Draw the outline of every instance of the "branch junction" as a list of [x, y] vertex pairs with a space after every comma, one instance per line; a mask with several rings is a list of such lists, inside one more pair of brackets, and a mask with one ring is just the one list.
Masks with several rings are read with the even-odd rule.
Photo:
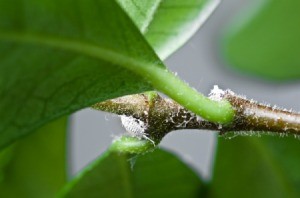
[[121, 116], [122, 123], [125, 128], [132, 136], [150, 140], [157, 145], [165, 135], [172, 131], [182, 129], [204, 129], [218, 131], [222, 134], [226, 134], [229, 132], [237, 132], [245, 135], [254, 133], [261, 134], [265, 133], [286, 135], [293, 134], [296, 136], [300, 135], [300, 114], [295, 112], [259, 103], [253, 100], [249, 100], [244, 97], [235, 94], [229, 90], [224, 91], [215, 86], [210, 95], [210, 98], [217, 101], [224, 100], [228, 101], [232, 106], [235, 112], [234, 120], [230, 123], [224, 124], [215, 123], [207, 121], [183, 107], [173, 100], [159, 96], [156, 92], [149, 92], [141, 94], [130, 95], [98, 103], [92, 106], [92, 108], [99, 110], [117, 114]]

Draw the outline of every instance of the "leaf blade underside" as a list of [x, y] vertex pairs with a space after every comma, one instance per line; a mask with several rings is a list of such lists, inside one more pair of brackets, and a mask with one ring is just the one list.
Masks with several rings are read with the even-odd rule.
[[[61, 197], [75, 198], [84, 196], [89, 198], [98, 197], [145, 197], [198, 197], [204, 193], [205, 191], [204, 185], [195, 173], [173, 155], [163, 150], [155, 150], [155, 151], [134, 157], [124, 153], [108, 152], [104, 153], [99, 159], [91, 164], [71, 181], [64, 189], [61, 194]], [[175, 188], [170, 188], [171, 183]]]
[[[113, 1], [80, 0], [72, 1], [31, 0], [24, 3], [20, 1], [17, 6], [13, 5], [7, 0], [1, 0], [0, 5], [0, 93], [1, 98], [0, 109], [0, 114], [3, 118], [0, 123], [0, 147], [4, 147], [20, 137], [24, 136], [46, 123], [59, 117], [104, 100], [124, 95], [147, 91], [153, 89], [143, 76], [149, 76], [148, 71], [157, 68], [158, 73], [163, 72], [164, 66], [140, 33], [119, 6]], [[181, 38], [182, 42], [173, 47], [169, 54], [175, 50], [192, 35], [191, 26], [199, 26], [203, 21], [195, 21], [207, 1], [199, 2], [193, 6], [183, 10], [183, 14], [195, 9], [190, 15], [192, 22], [187, 19], [180, 23], [180, 33], [151, 42], [152, 46], [158, 44], [167, 47], [169, 38], [175, 43], [176, 38]], [[177, 5], [178, 1], [165, 1], [167, 5]], [[157, 24], [163, 15], [158, 13], [158, 19], [154, 20]], [[206, 11], [205, 18], [211, 13]], [[185, 37], [180, 36], [186, 31]], [[152, 31], [149, 25], [148, 32]]]
[[[65, 114], [69, 113], [103, 100], [123, 95], [150, 90], [151, 86], [142, 78], [128, 70], [115, 64], [114, 57], [106, 57], [106, 53], [101, 55], [107, 59], [95, 58], [85, 54], [81, 50], [86, 51], [86, 46], [92, 46], [105, 52], [112, 52], [123, 57], [137, 61], [142, 60], [141, 65], [145, 62], [150, 62], [152, 66], [164, 67], [160, 61], [131, 22], [114, 1], [96, 1], [92, 0], [84, 1], [54, 1], [46, 0], [40, 1], [32, 0], [18, 6], [12, 5], [9, 1], [4, 0], [0, 2], [0, 76], [0, 94], [1, 98], [0, 109], [1, 120], [0, 127], [0, 148], [34, 130], [45, 123]], [[111, 17], [108, 10], [115, 11], [115, 15]], [[127, 61], [122, 64], [127, 66]]]

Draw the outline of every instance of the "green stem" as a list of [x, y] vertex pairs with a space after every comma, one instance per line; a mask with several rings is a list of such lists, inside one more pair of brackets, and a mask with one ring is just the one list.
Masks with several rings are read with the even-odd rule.
[[113, 142], [109, 149], [109, 150], [113, 152], [124, 153], [137, 154], [144, 153], [148, 151], [153, 150], [155, 147], [155, 145], [149, 141], [147, 140], [143, 140], [133, 137], [127, 136], [123, 136]]
[[228, 101], [224, 100], [220, 101], [215, 101], [208, 98], [184, 82], [167, 69], [161, 68], [156, 67], [155, 70], [152, 66], [152, 68], [143, 68], [145, 72], [144, 76], [148, 76], [147, 80], [158, 90], [164, 93], [187, 109], [195, 113], [208, 121], [220, 123], [224, 124], [232, 121], [234, 116], [234, 111], [231, 105]]

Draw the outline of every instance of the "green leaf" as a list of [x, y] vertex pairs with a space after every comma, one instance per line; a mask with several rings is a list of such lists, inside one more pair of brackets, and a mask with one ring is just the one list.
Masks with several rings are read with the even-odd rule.
[[1, 119], [0, 126], [0, 148], [31, 132], [44, 124], [61, 116], [101, 101], [123, 95], [146, 91], [154, 88], [165, 93], [187, 108], [207, 119], [218, 122], [229, 122], [233, 116], [233, 111], [229, 103], [212, 101], [200, 94], [167, 70], [135, 26], [115, 1], [109, 0], [79, 0], [75, 1], [69, 0], [62, 1], [58, 0], [29, 0], [25, 2], [18, 0], [13, 4], [8, 0], [0, 0], [0, 115]]
[[104, 154], [96, 161], [82, 172], [69, 184], [65, 187], [61, 197], [75, 198], [84, 197], [88, 198], [99, 197], [115, 198], [116, 197], [124, 198], [135, 197], [151, 198], [156, 197], [172, 197], [176, 198], [183, 197], [200, 197], [205, 191], [203, 184], [197, 176], [189, 168], [173, 155], [163, 150], [155, 150], [155, 151], [137, 156], [130, 155], [123, 153], [123, 154], [115, 152], [107, 152]]
[[1, 98], [0, 109], [0, 147], [1, 147], [30, 132], [51, 120], [103, 100], [123, 95], [150, 90], [151, 86], [140, 77], [123, 67], [130, 67], [130, 60], [134, 60], [142, 66], [146, 63], [151, 63], [153, 67], [163, 67], [162, 64], [134, 26], [114, 1], [108, 0], [97, 1], [93, 0], [64, 1], [54, 0], [40, 0], [16, 1], [12, 4], [9, 0], [0, 0], [0, 94]]
[[267, 1], [258, 1], [260, 5], [253, 6], [253, 9], [249, 10], [246, 16], [244, 10], [242, 16], [235, 17], [240, 20], [234, 22], [230, 28], [225, 43], [225, 53], [230, 64], [235, 67], [243, 71], [262, 76], [267, 78], [280, 80], [297, 79], [300, 77], [300, 38], [299, 40], [300, 30], [299, 22], [300, 14], [299, 9], [300, 5], [300, 1], [296, 0], [286, 0], [284, 1], [271, 0]]
[[0, 164], [5, 161], [5, 166], [0, 166], [0, 197], [19, 198], [52, 198], [63, 185], [66, 181], [66, 162], [65, 130], [66, 128], [66, 119], [64, 118], [47, 125], [43, 127], [34, 134], [21, 140], [20, 140], [13, 145], [1, 151], [0, 158]]
[[218, 0], [156, 0], [148, 1], [126, 0], [117, 0], [135, 23], [150, 44], [161, 59], [164, 59], [170, 55], [187, 41], [199, 28], [206, 20], [215, 9], [219, 2]]
[[4, 181], [5, 177], [5, 169], [11, 160], [13, 156], [13, 148], [15, 147], [11, 146], [5, 149], [0, 151], [0, 184]]
[[299, 151], [300, 147], [300, 142], [298, 139], [285, 137], [286, 138], [272, 137], [238, 137], [231, 140], [220, 139], [217, 152], [214, 171], [213, 180], [210, 193], [214, 197], [220, 198], [225, 197], [250, 197], [262, 198], [269, 197], [279, 198], [284, 197], [300, 197], [300, 173], [299, 169], [300, 165]]

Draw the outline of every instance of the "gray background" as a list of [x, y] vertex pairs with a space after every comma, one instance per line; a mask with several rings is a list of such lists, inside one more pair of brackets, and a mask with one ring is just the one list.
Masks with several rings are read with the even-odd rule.
[[[254, 2], [250, 0], [224, 0], [209, 19], [189, 42], [166, 61], [166, 65], [173, 71], [178, 73], [179, 76], [202, 93], [208, 94], [210, 90], [215, 84], [224, 89], [229, 88], [235, 92], [241, 94], [245, 94], [249, 98], [253, 98], [262, 102], [266, 102], [287, 108], [300, 109], [300, 104], [298, 100], [300, 96], [299, 82], [295, 82], [287, 84], [278, 84], [245, 75], [232, 70], [226, 66], [218, 50], [221, 33], [228, 22], [242, 9]], [[72, 172], [74, 173], [78, 171], [102, 153], [110, 144], [113, 138], [124, 132], [117, 116], [89, 109], [85, 109], [75, 113], [72, 117], [71, 134], [71, 152]], [[160, 146], [168, 149], [178, 154], [185, 162], [189, 164], [205, 178], [208, 180], [211, 174], [211, 170], [216, 143], [216, 132], [195, 130], [182, 130], [171, 133], [164, 138]]]

